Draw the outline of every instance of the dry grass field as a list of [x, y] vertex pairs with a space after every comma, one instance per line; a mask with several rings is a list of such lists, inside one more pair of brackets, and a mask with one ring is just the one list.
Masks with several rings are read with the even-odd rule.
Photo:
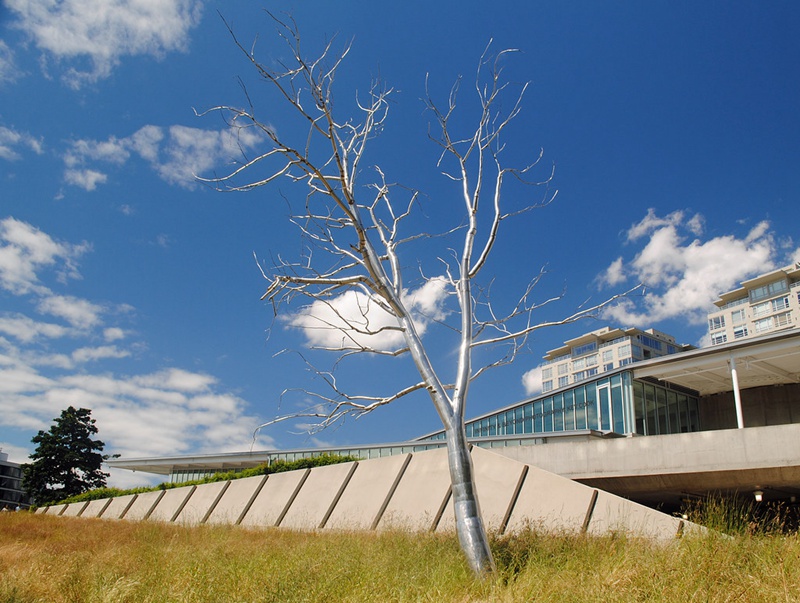
[[368, 602], [501, 602], [534, 601], [570, 602], [661, 601], [756, 601], [761, 602], [800, 601], [800, 541], [797, 535], [745, 535], [727, 537], [716, 534], [683, 538], [663, 547], [625, 537], [542, 536], [534, 532], [493, 540], [498, 566], [497, 576], [482, 582], [473, 579], [460, 554], [455, 537], [426, 534], [302, 533], [280, 530], [248, 530], [232, 527], [200, 527], [52, 517], [27, 513], [1, 513], [0, 518], [0, 603], [139, 603]]

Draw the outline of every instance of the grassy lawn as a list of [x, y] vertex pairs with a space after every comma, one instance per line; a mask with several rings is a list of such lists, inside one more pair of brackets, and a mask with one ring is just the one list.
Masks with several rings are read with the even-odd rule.
[[499, 573], [483, 583], [473, 579], [463, 561], [454, 536], [395, 533], [303, 533], [281, 530], [248, 530], [232, 527], [197, 527], [54, 517], [24, 513], [1, 513], [0, 518], [0, 603], [177, 602], [356, 602], [434, 601], [438, 602], [519, 601], [585, 602], [590, 601], [800, 601], [800, 540], [797, 535], [745, 535], [732, 538], [719, 535], [688, 537], [665, 546], [623, 537], [544, 536], [531, 532], [493, 542]]

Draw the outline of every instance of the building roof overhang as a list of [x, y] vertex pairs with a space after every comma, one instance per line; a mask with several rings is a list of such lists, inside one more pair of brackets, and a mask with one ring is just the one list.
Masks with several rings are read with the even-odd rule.
[[634, 364], [632, 370], [635, 378], [652, 378], [682, 386], [697, 391], [701, 396], [732, 391], [731, 367], [736, 368], [739, 389], [800, 382], [800, 329], [791, 329], [786, 331], [726, 344], [684, 352]]

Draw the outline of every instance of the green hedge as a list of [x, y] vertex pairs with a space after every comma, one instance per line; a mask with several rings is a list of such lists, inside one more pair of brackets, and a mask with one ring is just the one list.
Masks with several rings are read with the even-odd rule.
[[115, 497], [173, 488], [246, 478], [255, 476], [323, 466], [359, 460], [358, 457], [328, 454], [324, 454], [314, 457], [303, 458], [293, 461], [276, 460], [269, 464], [264, 464], [237, 472], [219, 472], [201, 479], [179, 483], [167, 482], [151, 487], [143, 487], [125, 490], [116, 488], [100, 488], [88, 491], [62, 500], [55, 504], [74, 503]]

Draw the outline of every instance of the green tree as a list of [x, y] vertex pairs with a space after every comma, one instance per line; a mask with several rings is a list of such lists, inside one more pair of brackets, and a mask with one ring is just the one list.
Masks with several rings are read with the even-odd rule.
[[49, 504], [91, 489], [105, 486], [108, 474], [101, 471], [102, 462], [106, 457], [102, 454], [104, 442], [92, 438], [98, 431], [90, 410], [82, 408], [78, 409], [70, 406], [56, 419], [48, 432], [40, 431], [31, 441], [38, 446], [31, 456], [33, 462], [23, 465], [23, 487], [37, 505]]

